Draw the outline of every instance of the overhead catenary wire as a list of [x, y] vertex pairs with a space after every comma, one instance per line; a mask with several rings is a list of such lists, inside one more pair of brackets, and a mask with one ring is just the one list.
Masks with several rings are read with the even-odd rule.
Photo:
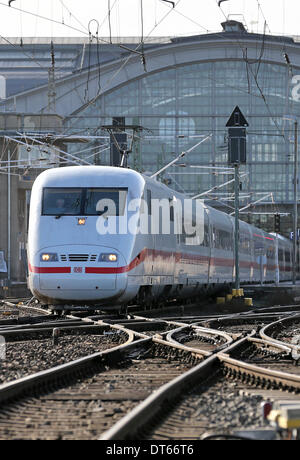
[[176, 10], [175, 9], [175, 11], [176, 11]]
[[[272, 192], [269, 193], [265, 195], [261, 198], [252, 203], [250, 203], [246, 206], [240, 209], [239, 212], [241, 212], [249, 208], [250, 207], [254, 206], [258, 203], [262, 201], [271, 196], [272, 196]], [[229, 214], [232, 215], [234, 215], [234, 213]]]
[[108, 0], [108, 17], [109, 33], [110, 42], [112, 45], [112, 36], [111, 19], [111, 7], [110, 0]]
[[[242, 52], [243, 58], [245, 61], [252, 75], [257, 88], [270, 116], [279, 133], [285, 138], [285, 134], [282, 131], [277, 122], [277, 121], [272, 113], [272, 112], [266, 99], [266, 97], [258, 81], [258, 72], [255, 74], [248, 59], [246, 59], [246, 51], [241, 44], [239, 38], [235, 38], [236, 42], [239, 46]], [[261, 51], [261, 56], [258, 61], [260, 67], [260, 63], [263, 55], [264, 47], [264, 37], [265, 33], [264, 32], [263, 39], [263, 43]], [[227, 17], [219, 4], [219, 7], [226, 19], [227, 21]], [[263, 15], [265, 22], [263, 27], [267, 27], [267, 22], [264, 15]], [[257, 0], [258, 6], [262, 13], [262, 10], [259, 1], [260, 0]], [[269, 27], [269, 30], [271, 33], [270, 29]]]
[[[45, 143], [41, 141], [36, 138], [33, 138], [27, 134], [26, 135], [27, 139], [28, 139], [34, 143], [45, 146], [51, 146], [52, 149], [60, 153], [61, 153], [72, 160], [72, 161], [76, 160], [74, 161], [80, 162], [80, 164], [83, 164], [90, 165], [90, 163], [83, 159], [81, 159], [77, 157], [76, 156], [62, 150], [55, 146], [54, 145]], [[17, 140], [8, 136], [4, 136], [7, 138], [15, 141], [21, 142], [18, 138]], [[25, 134], [17, 132], [19, 133], [16, 133], [21, 136], [22, 136]]]
[[[232, 179], [220, 185], [215, 186], [210, 189], [209, 190], [196, 195], [192, 197], [192, 199], [196, 199], [206, 195], [216, 190], [232, 183], [236, 180], [234, 179]], [[241, 179], [249, 174], [245, 173], [240, 176], [240, 180]]]
[[[259, 96], [255, 95], [258, 97], [261, 97]], [[175, 9], [174, 11], [176, 11]], [[171, 8], [171, 10], [172, 10], [172, 9]]]
[[[19, 8], [15, 6], [11, 6], [11, 9], [17, 10], [32, 16], [34, 16], [40, 19], [41, 19], [67, 27], [76, 31], [79, 32], [84, 35], [88, 35], [87, 32], [77, 28], [65, 23], [63, 25], [61, 21], [58, 21], [52, 18], [49, 18], [45, 16], [35, 13], [29, 11], [22, 8]], [[1, 5], [5, 7], [8, 7], [8, 5], [3, 2], [0, 2], [0, 6]]]
[[[129, 55], [129, 56], [125, 58], [125, 60], [121, 66], [117, 69], [106, 83], [106, 86], [91, 99], [86, 103], [85, 109], [90, 105], [94, 103], [97, 98], [101, 95], [110, 84], [113, 79], [117, 77], [117, 76], [121, 71], [127, 64], [131, 59], [133, 54]], [[147, 36], [146, 38], [147, 38], [152, 34], [156, 27], [158, 27], [174, 9], [170, 9], [155, 25], [150, 31]], [[133, 51], [138, 51], [141, 46], [140, 42], [135, 49], [130, 51], [135, 52]], [[176, 6], [183, 0], [178, 0], [175, 6]], [[72, 93], [73, 89], [69, 91]], [[45, 109], [44, 107], [41, 111]], [[67, 128], [70, 129], [70, 127]]]
[[144, 50], [144, 21], [143, 4], [143, 0], [140, 0], [140, 6], [141, 24], [141, 41], [140, 39], [141, 47], [141, 59], [143, 67], [145, 72], [147, 72], [146, 64], [146, 60]]
[[224, 203], [218, 199], [216, 198], [211, 197], [207, 196], [209, 197], [205, 199], [204, 197], [205, 202], [206, 201], [214, 201], [219, 203], [223, 206], [222, 207], [224, 206], [232, 210], [233, 209], [234, 209], [233, 207], [225, 203]]
[[[28, 159], [20, 159], [14, 160], [12, 159], [0, 162], [0, 169], [2, 172], [4, 174], [19, 176], [21, 174], [10, 172], [14, 167], [19, 169], [26, 168], [26, 171], [41, 165], [41, 161], [48, 161], [48, 163], [43, 163], [43, 168], [51, 165], [54, 163], [51, 163], [45, 158], [43, 159], [32, 159], [28, 164]], [[24, 145], [24, 146], [28, 147], [28, 144], [16, 139], [5, 136], [4, 138], [7, 142], [8, 147], [12, 142], [16, 145], [11, 153], [11, 158], [14, 156], [18, 148], [18, 144]], [[71, 160], [67, 160], [66, 157], [54, 152], [52, 152], [56, 158], [60, 159], [60, 164], [64, 163], [64, 162], [73, 164], [78, 166], [78, 162]], [[57, 166], [57, 161], [55, 163]]]
[[[277, 133], [279, 130], [279, 136], [284, 137], [275, 119], [274, 120], [274, 115], [270, 110], [268, 106], [266, 99], [265, 102], [268, 108], [269, 114], [274, 121], [274, 124], [276, 124], [276, 129]], [[115, 78], [121, 69], [122, 68], [126, 65], [130, 58], [131, 57], [129, 57], [122, 67], [119, 68], [111, 78], [108, 84]], [[94, 103], [95, 99], [102, 94], [100, 94], [99, 92], [99, 94], [89, 101], [85, 108], [86, 109], [90, 104]], [[231, 88], [248, 94], [248, 92], [241, 88], [231, 86], [233, 87]], [[260, 98], [262, 97], [262, 94], [258, 94], [250, 93], [251, 95], [255, 97]], [[209, 77], [208, 78], [217, 82], [219, 80]], [[71, 126], [69, 125], [67, 129], [68, 130], [72, 129], [72, 124]], [[104, 92], [106, 88], [102, 88], [102, 93]], [[131, 50], [132, 53], [136, 52], [136, 50]], [[225, 85], [226, 87], [230, 87], [230, 85]], [[91, 80], [95, 78], [98, 78], [94, 76]], [[75, 119], [74, 122], [75, 124]], [[219, 130], [214, 130], [217, 131]]]
[[151, 178], [155, 178], [156, 177], [169, 167], [171, 166], [181, 158], [196, 148], [201, 144], [207, 140], [211, 138], [212, 135], [210, 133], [209, 135], [205, 137], [199, 142], [187, 150], [182, 152], [173, 160], [155, 173], [150, 176]]
[[[175, 13], [183, 17], [199, 27], [204, 30], [208, 33], [210, 32], [210, 30], [200, 24], [193, 19], [184, 14], [178, 10], [175, 9], [175, 4], [174, 2], [170, 2], [174, 4], [174, 6], [169, 8], [173, 9]], [[160, 0], [160, 2], [164, 2], [167, 0]], [[169, 5], [165, 5], [167, 6], [169, 7]]]
[[63, 0], [59, 0], [61, 4], [68, 12], [70, 16], [71, 17], [72, 17], [77, 21], [79, 25], [87, 31], [88, 31], [87, 27], [77, 18], [65, 4]]
[[[58, 153], [54, 152], [53, 153], [61, 156], [62, 159], [66, 160], [66, 158], [71, 162], [77, 165], [82, 165], [81, 160], [82, 159], [77, 158], [72, 155], [57, 148], [55, 148]], [[4, 136], [4, 138], [14, 142], [18, 144], [23, 145], [27, 147], [30, 145], [18, 139], [7, 136]], [[41, 145], [46, 146], [48, 145], [36, 140], [33, 141], [36, 142]], [[28, 137], [28, 139], [32, 140], [32, 139]], [[53, 149], [54, 147], [52, 146], [51, 148]], [[88, 163], [86, 162], [86, 164], [90, 164]], [[10, 163], [10, 161], [7, 162]]]

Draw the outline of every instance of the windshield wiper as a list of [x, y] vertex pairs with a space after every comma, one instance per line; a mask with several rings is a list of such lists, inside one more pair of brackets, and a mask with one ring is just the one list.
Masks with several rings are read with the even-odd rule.
[[108, 206], [106, 206], [105, 205], [104, 210], [98, 211], [100, 210], [96, 210], [98, 216], [101, 216], [108, 211]]

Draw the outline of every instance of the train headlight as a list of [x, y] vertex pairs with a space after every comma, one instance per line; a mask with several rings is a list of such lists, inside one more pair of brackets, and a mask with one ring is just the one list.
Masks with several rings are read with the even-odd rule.
[[99, 258], [99, 262], [117, 262], [118, 258], [118, 255], [114, 253], [102, 253]]
[[55, 253], [42, 253], [40, 257], [40, 260], [44, 262], [58, 262], [58, 255]]

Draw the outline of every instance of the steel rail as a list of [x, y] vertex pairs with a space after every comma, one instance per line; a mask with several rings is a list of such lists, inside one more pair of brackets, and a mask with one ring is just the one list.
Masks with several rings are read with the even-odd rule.
[[[286, 386], [293, 389], [300, 390], [300, 375], [292, 374], [280, 371], [273, 370], [244, 362], [230, 357], [230, 353], [235, 350], [243, 344], [241, 340], [228, 347], [228, 349], [221, 351], [217, 354], [218, 358], [225, 368], [236, 373], [236, 376], [246, 376], [260, 379], [260, 383], [270, 383], [278, 388], [282, 388]], [[264, 344], [271, 347], [276, 348], [282, 352], [288, 352], [289, 347], [285, 345], [268, 341], [260, 340], [251, 336], [246, 336], [243, 340], [250, 342], [260, 344], [260, 345]]]
[[[267, 343], [262, 340], [253, 338], [254, 333], [251, 334], [228, 346], [225, 351], [221, 351], [215, 354], [210, 356], [197, 366], [163, 386], [147, 398], [132, 411], [120, 420], [112, 427], [100, 436], [99, 440], [121, 440], [134, 438], [140, 429], [157, 416], [163, 409], [165, 412], [167, 405], [175, 402], [183, 393], [190, 386], [200, 383], [219, 369], [224, 369], [236, 376], [248, 375], [262, 383], [269, 381], [272, 385], [276, 385], [279, 388], [286, 388], [300, 389], [300, 376], [290, 374], [278, 371], [274, 371], [256, 366], [232, 358], [228, 355], [249, 341], [260, 345], [264, 344], [275, 348], [283, 352], [288, 352], [288, 348], [280, 345]], [[165, 341], [155, 340], [158, 343], [166, 343]]]
[[56, 324], [51, 327], [32, 328], [24, 329], [18, 330], [20, 329], [11, 329], [2, 331], [0, 328], [0, 335], [7, 339], [20, 336], [23, 338], [20, 340], [24, 340], [27, 335], [29, 340], [33, 335], [38, 334], [46, 335], [53, 332], [54, 329], [60, 331], [58, 332], [63, 332], [74, 331], [74, 333], [82, 331], [89, 331], [93, 334], [93, 331], [100, 333], [104, 333], [109, 330], [110, 330], [109, 326], [92, 324], [93, 325], [80, 325], [78, 324], [70, 325]]
[[[269, 381], [275, 386], [300, 389], [300, 376], [293, 375], [277, 371], [273, 371], [239, 361], [230, 357], [230, 353], [238, 347], [243, 345], [252, 340], [259, 345], [264, 343], [259, 339], [251, 339], [253, 333], [231, 344], [226, 343], [226, 349], [213, 353], [191, 347], [187, 347], [178, 343], [171, 343], [164, 339], [158, 334], [152, 337], [148, 337], [141, 333], [126, 328], [126, 324], [114, 324], [106, 323], [102, 320], [96, 321], [84, 318], [89, 323], [86, 327], [100, 326], [107, 327], [111, 330], [126, 332], [128, 336], [127, 342], [118, 346], [47, 370], [0, 386], [0, 403], [24, 396], [27, 393], [60, 380], [88, 368], [94, 364], [111, 364], [120, 361], [129, 353], [136, 349], [140, 349], [153, 343], [182, 351], [189, 352], [192, 356], [202, 357], [204, 361], [175, 379], [159, 388], [109, 430], [101, 435], [101, 439], [123, 439], [135, 433], [162, 409], [164, 405], [176, 400], [186, 387], [200, 382], [221, 368], [235, 376], [250, 376], [262, 382]], [[213, 334], [231, 337], [224, 332], [200, 327], [196, 325], [189, 325], [180, 323], [179, 331], [186, 328], [198, 330], [202, 329]], [[267, 342], [266, 344], [276, 348], [276, 344]], [[172, 337], [176, 329], [167, 333]], [[278, 347], [282, 351], [287, 352], [286, 348]]]
[[300, 314], [296, 314], [286, 317], [287, 318], [282, 318], [263, 327], [259, 332], [260, 336], [265, 340], [269, 342], [275, 343], [281, 345], [283, 345], [294, 351], [299, 354], [300, 350], [300, 345], [297, 345], [283, 341], [274, 338], [267, 335], [267, 331], [275, 327], [275, 329], [277, 325], [281, 325], [287, 322], [293, 322], [293, 320], [297, 320], [297, 318], [300, 322]]
[[[120, 420], [112, 427], [100, 436], [99, 440], [123, 440], [129, 437], [134, 437], [136, 433], [160, 412], [164, 406], [173, 402], [186, 390], [187, 386], [191, 386], [204, 380], [215, 372], [220, 366], [220, 361], [218, 358], [218, 353], [213, 355], [204, 351], [200, 353], [207, 357], [204, 361], [185, 373], [169, 382], [161, 387], [147, 398], [132, 411]], [[170, 346], [170, 343], [162, 340], [153, 338], [156, 343], [166, 344]], [[246, 337], [236, 342], [235, 347], [246, 342]], [[196, 349], [185, 347], [186, 350], [191, 351], [195, 353]], [[175, 342], [172, 346], [179, 347]], [[232, 349], [232, 345], [227, 348]]]
[[[222, 346], [231, 344], [233, 342], [233, 338], [225, 332], [193, 325], [189, 325], [189, 326], [180, 327], [171, 331], [168, 333], [166, 338], [168, 342], [175, 344], [180, 344], [173, 336], [181, 332], [185, 332], [186, 331], [190, 332], [194, 330], [195, 332], [200, 334], [209, 338], [221, 337], [225, 339], [226, 343], [221, 345]], [[201, 350], [201, 348], [197, 347], [187, 347], [190, 349], [192, 348], [196, 350]], [[182, 346], [186, 346], [183, 343]]]
[[100, 436], [99, 440], [125, 440], [130, 434], [130, 437], [134, 437], [138, 430], [149, 422], [163, 407], [165, 405], [172, 402], [178, 398], [187, 387], [196, 384], [202, 378], [206, 378], [212, 374], [218, 365], [218, 360], [216, 355], [209, 357], [203, 362], [186, 372], [182, 375], [174, 379], [170, 382], [164, 385], [154, 392], [140, 404], [111, 428], [105, 432]]
[[262, 347], [270, 349], [275, 351], [278, 352], [278, 351], [286, 353], [288, 356], [291, 352], [291, 351], [289, 347], [285, 345], [281, 344], [269, 343], [271, 342], [255, 337], [251, 337], [250, 339], [249, 337], [249, 342], [251, 342], [258, 346], [258, 347]]
[[240, 376], [241, 377], [246, 376], [249, 378], [260, 379], [259, 382], [265, 384], [269, 383], [279, 389], [285, 388], [293, 390], [300, 390], [300, 376], [279, 371], [272, 370], [265, 368], [260, 367], [237, 360], [225, 355], [219, 355], [218, 357], [226, 369], [232, 372], [234, 372], [236, 377]]
[[125, 343], [105, 351], [94, 353], [88, 356], [39, 372], [5, 384], [0, 385], [0, 405], [12, 399], [21, 397], [25, 394], [45, 384], [51, 384], [52, 382], [56, 382], [63, 378], [74, 374], [90, 367], [91, 365], [101, 363], [108, 364], [122, 360], [125, 352], [128, 352], [132, 349], [139, 348], [152, 340], [149, 337], [134, 341], [135, 337], [133, 331], [126, 331], [128, 334], [128, 339]]
[[43, 314], [43, 315], [47, 316], [52, 314], [51, 311], [42, 309], [42, 308], [32, 306], [22, 305], [18, 305], [14, 303], [4, 300], [2, 300], [2, 303], [10, 307], [13, 307], [18, 310], [19, 309], [29, 310], [33, 310]]
[[197, 348], [189, 347], [174, 341], [172, 343], [167, 340], [165, 340], [157, 335], [152, 337], [153, 342], [158, 344], [163, 345], [191, 353], [194, 356], [199, 356], [203, 358], [206, 358], [212, 355], [212, 353], [205, 350], [202, 350]]
[[49, 328], [49, 329], [57, 327], [70, 326], [74, 326], [87, 325], [79, 320], [77, 321], [63, 322], [59, 321], [31, 324], [26, 324], [18, 326], [19, 325], [12, 325], [0, 327], [0, 332], [1, 334], [7, 331], [13, 331], [17, 332], [18, 330], [21, 334], [22, 331], [35, 330], [40, 330], [45, 328]]
[[[128, 340], [124, 343], [113, 348], [84, 357], [63, 365], [56, 366], [45, 371], [39, 372], [23, 378], [4, 384], [0, 385], [0, 404], [15, 398], [19, 398], [41, 386], [50, 384], [88, 368], [92, 365], [99, 363], [108, 365], [123, 360], [126, 355], [136, 349], [140, 349], [154, 342], [163, 345], [167, 345], [168, 348], [176, 349], [182, 351], [186, 351], [186, 348], [179, 345], [173, 345], [163, 340], [146, 336], [127, 329], [121, 326], [106, 324], [105, 326], [118, 331], [126, 332], [128, 335]], [[191, 356], [205, 357], [206, 354], [191, 349]]]

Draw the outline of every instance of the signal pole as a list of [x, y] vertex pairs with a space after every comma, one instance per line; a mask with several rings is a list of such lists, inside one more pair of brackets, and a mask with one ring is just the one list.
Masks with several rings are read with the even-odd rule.
[[234, 180], [235, 188], [235, 289], [240, 289], [239, 265], [239, 192], [240, 188], [239, 169], [239, 163], [235, 163], [234, 165], [235, 171], [235, 182]]
[[240, 289], [239, 262], [239, 202], [240, 180], [239, 170], [240, 164], [246, 164], [246, 131], [245, 127], [250, 126], [238, 106], [236, 106], [229, 119], [226, 124], [228, 128], [228, 163], [234, 166], [235, 174], [235, 187], [234, 185], [235, 193], [235, 239], [234, 237], [235, 245], [234, 251], [235, 257], [235, 289]]
[[298, 122], [295, 118], [294, 124], [294, 128], [295, 132], [294, 133], [294, 220], [293, 224], [294, 229], [293, 238], [293, 285], [297, 284], [296, 283], [297, 259], [297, 245], [298, 233], [297, 228], [298, 214], [297, 210], [298, 192]]
[[286, 115], [282, 118], [285, 120], [294, 121], [294, 177], [293, 181], [294, 189], [294, 201], [293, 224], [293, 254], [292, 261], [293, 263], [292, 282], [294, 286], [296, 283], [297, 259], [297, 248], [298, 230], [297, 226], [298, 222], [298, 210], [297, 206], [298, 202], [298, 121], [295, 115]]

